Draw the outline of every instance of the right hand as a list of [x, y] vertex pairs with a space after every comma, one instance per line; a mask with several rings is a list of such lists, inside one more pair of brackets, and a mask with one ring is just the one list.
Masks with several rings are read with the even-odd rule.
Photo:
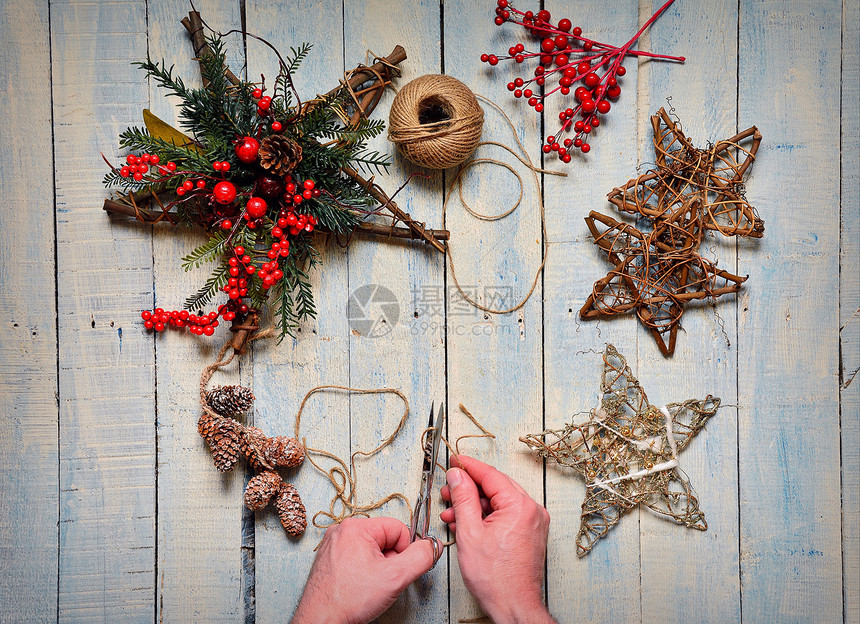
[[447, 471], [448, 485], [442, 487], [441, 496], [453, 505], [442, 512], [440, 517], [455, 532], [458, 562], [465, 585], [484, 611], [496, 624], [553, 622], [543, 603], [543, 577], [550, 517], [545, 508], [539, 505], [511, 478], [490, 466], [467, 456], [459, 455], [451, 458], [452, 468]]

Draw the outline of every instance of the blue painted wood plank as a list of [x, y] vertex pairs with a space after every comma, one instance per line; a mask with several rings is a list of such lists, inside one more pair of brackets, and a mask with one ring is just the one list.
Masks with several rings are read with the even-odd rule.
[[[739, 128], [757, 124], [765, 139], [747, 189], [749, 201], [763, 212], [778, 215], [767, 222], [768, 232], [760, 245], [739, 247], [739, 270], [751, 276], [739, 304], [739, 450], [742, 598], [744, 621], [836, 621], [842, 618], [842, 598], [838, 405], [838, 343], [839, 163], [833, 149], [839, 142], [839, 106], [841, 3], [821, 1], [775, 6], [769, 3], [745, 1], [740, 4], [739, 59]], [[816, 97], [800, 95], [816, 91]]]
[[48, 4], [45, 0], [1, 5], [0, 10], [0, 40], [4, 41], [0, 53], [0, 108], [5, 116], [0, 128], [0, 141], [8, 147], [0, 156], [0, 184], [6, 202], [0, 216], [0, 261], [12, 269], [0, 275], [0, 314], [5, 321], [0, 334], [0, 490], [0, 600], [3, 606], [0, 622], [44, 622], [56, 618], [57, 584], [58, 445], [56, 306], [52, 290], [55, 269], [51, 244], [54, 239], [53, 200], [50, 65]]
[[[318, 318], [303, 323], [295, 339], [287, 338], [279, 346], [272, 341], [254, 346], [254, 373], [257, 401], [254, 423], [268, 435], [293, 435], [296, 411], [306, 391], [317, 385], [330, 384], [348, 386], [348, 330], [345, 313], [345, 299], [347, 291], [347, 252], [319, 238], [322, 263], [311, 273]], [[318, 511], [329, 508], [333, 491], [327, 480], [306, 461], [300, 469], [283, 472], [285, 478], [298, 488], [308, 513], [309, 527], [301, 540], [288, 539], [273, 509], [257, 512], [255, 528], [255, 576], [256, 614], [258, 622], [279, 621], [293, 612], [302, 592], [323, 531], [311, 526], [311, 517]], [[302, 1], [292, 5], [300, 19], [285, 19], [281, 6], [266, 2], [247, 2], [246, 7], [247, 28], [251, 32], [264, 37], [284, 53], [306, 41], [315, 45], [293, 78], [302, 99], [307, 100], [334, 87], [343, 73], [342, 11], [340, 2], [327, 0], [323, 2]], [[309, 445], [326, 449], [342, 457], [349, 455], [349, 401], [344, 394], [322, 394], [309, 401], [303, 418], [302, 433]], [[267, 84], [272, 85], [277, 69], [277, 60], [268, 49], [249, 40], [248, 54], [250, 79], [258, 79], [261, 72], [266, 74]]]
[[[639, 79], [636, 61], [631, 59], [625, 63], [628, 73], [620, 80], [624, 91], [591, 139], [592, 151], [564, 166], [554, 157], [545, 157], [545, 167], [568, 172], [568, 178], [544, 177], [550, 253], [545, 279], [544, 356], [544, 386], [547, 428], [559, 428], [597, 406], [603, 362], [598, 354], [609, 341], [627, 356], [635, 372], [637, 365], [638, 321], [632, 316], [597, 322], [580, 320], [579, 312], [596, 282], [611, 268], [591, 240], [584, 219], [592, 209], [619, 218], [605, 197], [610, 190], [636, 174], [638, 143], [648, 139], [637, 134], [637, 86]], [[552, 517], [548, 555], [548, 605], [559, 622], [632, 622], [640, 620], [640, 515], [637, 509], [626, 515], [605, 539], [599, 541], [587, 557], [578, 559], [575, 539], [580, 527], [585, 488], [581, 476], [550, 461], [546, 467], [547, 507]], [[637, 2], [606, 4], [596, 15], [590, 2], [556, 3], [547, 6], [555, 20], [568, 16], [589, 37], [620, 46], [637, 30]], [[556, 129], [558, 110], [570, 104], [553, 95], [544, 114], [548, 133]]]
[[[242, 558], [237, 554], [241, 546], [244, 472], [240, 467], [224, 476], [215, 469], [208, 449], [195, 427], [200, 413], [197, 385], [202, 367], [213, 360], [221, 344], [231, 336], [227, 323], [211, 338], [170, 331], [156, 338], [156, 363], [158, 447], [157, 612], [158, 622], [221, 621], [243, 621], [244, 609]], [[178, 260], [207, 239], [201, 231], [183, 228], [155, 227], [153, 234], [153, 273], [155, 305], [168, 309], [180, 309], [187, 294], [195, 292], [207, 278], [211, 265], [186, 273]], [[200, 72], [188, 33], [179, 21], [191, 10], [187, 2], [176, 0], [161, 0], [148, 3], [148, 27], [149, 55], [155, 60], [164, 60], [191, 87], [201, 86]], [[206, 0], [194, 4], [209, 25], [224, 31], [241, 26], [240, 4], [231, 0]], [[149, 92], [150, 110], [159, 117], [179, 128], [177, 101], [150, 81]], [[241, 38], [234, 36], [226, 40], [230, 66], [238, 70], [245, 64]], [[216, 374], [211, 385], [238, 383], [237, 366]], [[141, 81], [144, 72], [129, 68]], [[140, 236], [145, 236], [151, 228], [140, 228]], [[130, 331], [143, 332], [140, 323]]]
[[[727, 407], [722, 407], [681, 456], [681, 466], [694, 488], [709, 528], [705, 533], [685, 528], [650, 514], [642, 514], [642, 621], [690, 621], [719, 623], [740, 620], [737, 436], [737, 298], [729, 295], [718, 299], [716, 305], [687, 305], [674, 356], [665, 359], [648, 333], [640, 329], [639, 370], [653, 380], [648, 395], [655, 404], [717, 395]], [[737, 86], [737, 3], [727, 1], [704, 3], [676, 3], [651, 27], [641, 45], [655, 52], [686, 56], [686, 63], [644, 62], [640, 119], [644, 122], [661, 107], [674, 107], [687, 137], [700, 149], [736, 134]], [[698, 252], [723, 268], [737, 274], [736, 240], [712, 233], [704, 238]], [[643, 123], [647, 132], [640, 138], [644, 161], [654, 162], [651, 123]], [[663, 4], [651, 1], [639, 21]], [[771, 211], [764, 216], [766, 222], [775, 213]]]
[[842, 48], [841, 183], [840, 324], [840, 402], [842, 445], [842, 521], [844, 605], [843, 617], [845, 622], [860, 622], [860, 381], [857, 377], [860, 366], [860, 5], [856, 2], [844, 2], [842, 18]]
[[[356, 294], [364, 286], [379, 285], [392, 293], [399, 303], [398, 320], [376, 300], [368, 307], [370, 317], [380, 316], [385, 320], [376, 336], [354, 323], [349, 334], [350, 385], [362, 388], [391, 387], [401, 389], [410, 400], [411, 411], [408, 422], [391, 447], [374, 460], [359, 463], [358, 497], [363, 501], [377, 500], [393, 492], [403, 492], [413, 504], [417, 495], [423, 458], [419, 440], [426, 426], [431, 401], [438, 405], [445, 397], [445, 353], [442, 332], [431, 333], [419, 330], [424, 320], [443, 325], [443, 316], [414, 316], [416, 298], [424, 290], [440, 289], [444, 283], [444, 256], [420, 242], [393, 243], [365, 238], [352, 242], [349, 257], [349, 291]], [[365, 60], [368, 49], [385, 56], [398, 44], [405, 48], [408, 56], [396, 85], [401, 86], [421, 75], [441, 72], [440, 4], [436, 2], [391, 3], [384, 0], [351, 1], [344, 2], [344, 51], [348, 69]], [[446, 557], [430, 572], [421, 578], [379, 619], [385, 622], [445, 622], [448, 618], [448, 569]], [[398, 398], [388, 395], [353, 398], [350, 406], [351, 450], [371, 450], [389, 435], [403, 412]], [[441, 226], [441, 174], [428, 171], [430, 179], [415, 178], [396, 198], [399, 207], [432, 228]], [[391, 194], [418, 168], [399, 154], [384, 134], [371, 142], [371, 148], [390, 155], [393, 163], [387, 174], [379, 175], [376, 180]], [[392, 503], [375, 514], [393, 516], [407, 523], [410, 515], [402, 504]], [[394, 93], [389, 89], [378, 105], [373, 117], [387, 120]], [[435, 505], [432, 532], [445, 534]]]
[[[537, 502], [544, 503], [542, 464], [536, 456], [526, 452], [518, 437], [543, 428], [542, 399], [543, 288], [540, 282], [526, 306], [510, 314], [487, 314], [469, 306], [456, 291], [449, 267], [447, 274], [447, 327], [448, 401], [453, 408], [462, 402], [498, 438], [494, 441], [484, 440], [465, 441], [463, 451], [493, 465], [515, 478]], [[510, 163], [523, 179], [524, 193], [522, 205], [510, 216], [492, 224], [469, 216], [455, 194], [449, 206], [445, 225], [451, 232], [451, 250], [460, 284], [477, 300], [498, 310], [515, 305], [528, 293], [541, 260], [542, 236], [538, 197], [531, 173], [500, 148], [483, 146], [475, 154]], [[540, 116], [530, 109], [514, 107], [506, 86], [511, 69], [499, 66], [493, 71], [479, 60], [482, 53], [505, 51], [522, 36], [511, 29], [498, 29], [493, 23], [493, 7], [490, 3], [458, 2], [445, 3], [444, 24], [445, 71], [482, 95], [500, 104], [512, 119], [518, 137], [535, 165], [540, 162]], [[507, 210], [516, 200], [519, 186], [506, 169], [491, 165], [477, 165], [464, 175], [465, 198], [478, 212], [493, 214]], [[481, 615], [477, 605], [464, 586], [451, 549], [450, 621]], [[481, 101], [485, 116], [482, 141], [495, 140], [517, 150], [513, 132], [498, 111]], [[461, 435], [477, 433], [473, 425], [453, 409], [448, 431], [452, 440]], [[453, 175], [445, 180], [450, 187]]]
[[[98, 148], [112, 156], [119, 131], [140, 118], [117, 114], [116, 103], [136, 104], [138, 111], [148, 102], [147, 86], [129, 71], [127, 80], [115, 80], [114, 68], [124, 62], [141, 59], [146, 54], [146, 14], [144, 2], [56, 3], [51, 6], [57, 217], [58, 291], [62, 309], [59, 319], [60, 397], [60, 494], [59, 621], [140, 621], [154, 618], [155, 474], [154, 363], [151, 339], [135, 329], [139, 311], [151, 303], [152, 294], [135, 282], [135, 276], [151, 271], [152, 247], [146, 236], [116, 242], [113, 225], [101, 209], [104, 193]], [[72, 166], [68, 163], [86, 157], [85, 166]], [[111, 68], [103, 74], [102, 60]]]

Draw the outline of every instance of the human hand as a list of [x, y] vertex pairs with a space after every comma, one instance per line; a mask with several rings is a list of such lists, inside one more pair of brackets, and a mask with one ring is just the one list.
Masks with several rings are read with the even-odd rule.
[[433, 567], [435, 550], [428, 540], [410, 541], [410, 532], [408, 527], [396, 519], [381, 517], [377, 518], [347, 518], [341, 523], [328, 528], [318, 551], [301, 599], [291, 624], [363, 624], [381, 615], [413, 581]]
[[441, 513], [441, 518], [456, 534], [457, 557], [464, 583], [484, 611], [496, 624], [554, 622], [543, 604], [542, 586], [550, 517], [545, 508], [539, 505], [511, 478], [490, 466], [467, 456], [459, 455], [451, 458], [452, 464], [463, 468], [452, 467], [447, 473], [448, 484], [441, 489], [442, 497], [454, 505]]

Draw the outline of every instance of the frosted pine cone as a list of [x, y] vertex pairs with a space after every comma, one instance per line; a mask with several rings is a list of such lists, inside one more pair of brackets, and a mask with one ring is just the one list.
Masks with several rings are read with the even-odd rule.
[[262, 509], [268, 504], [272, 497], [279, 493], [286, 485], [278, 473], [267, 471], [258, 474], [250, 480], [246, 488], [244, 496], [244, 502], [248, 509], [255, 511]]
[[284, 484], [280, 492], [275, 499], [275, 506], [282, 524], [288, 534], [297, 537], [302, 535], [307, 527], [306, 512], [298, 492], [292, 484]]
[[303, 445], [297, 439], [285, 436], [278, 436], [273, 438], [269, 438], [266, 442], [263, 449], [263, 454], [266, 461], [273, 467], [294, 467], [298, 466], [303, 462], [305, 454]]
[[249, 410], [253, 405], [255, 398], [250, 388], [237, 385], [230, 386], [218, 386], [209, 391], [206, 396], [208, 403], [213, 410], [222, 415], [227, 416], [237, 416]]
[[231, 419], [220, 417], [213, 417], [204, 413], [198, 421], [198, 431], [208, 444], [216, 467], [220, 471], [225, 472], [231, 470], [235, 465], [241, 452], [242, 440], [240, 425]]
[[283, 176], [292, 172], [302, 160], [302, 148], [300, 144], [282, 135], [273, 134], [262, 140], [259, 150], [260, 165], [265, 169], [278, 176]]
[[268, 439], [259, 428], [246, 426], [242, 442], [242, 450], [250, 466], [256, 471], [260, 471], [266, 468], [260, 462], [261, 457], [266, 462], [264, 451]]

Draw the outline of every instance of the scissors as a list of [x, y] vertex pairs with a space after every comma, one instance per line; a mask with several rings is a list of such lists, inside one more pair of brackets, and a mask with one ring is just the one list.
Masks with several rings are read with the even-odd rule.
[[434, 547], [434, 566], [441, 554], [441, 544], [437, 538], [428, 535], [429, 531], [433, 481], [445, 417], [445, 408], [443, 403], [434, 420], [435, 402], [431, 406], [428, 426], [429, 430], [426, 437], [424, 447], [424, 457], [420, 489], [413, 514], [410, 533], [411, 541], [418, 539], [429, 539]]

